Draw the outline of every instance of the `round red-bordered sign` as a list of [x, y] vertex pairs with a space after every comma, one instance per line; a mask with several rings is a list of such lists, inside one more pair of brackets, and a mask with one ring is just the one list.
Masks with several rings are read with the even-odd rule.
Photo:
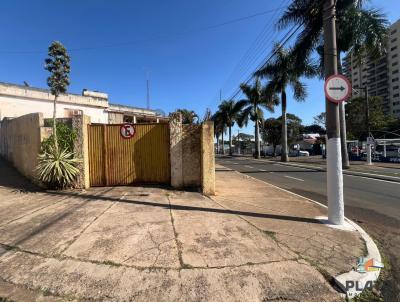
[[330, 101], [338, 104], [350, 98], [351, 94], [351, 90], [352, 90], [350, 81], [344, 76], [339, 74], [337, 75], [333, 75], [327, 78], [324, 85], [324, 89], [326, 98]]
[[136, 131], [134, 125], [127, 123], [120, 125], [120, 134], [122, 138], [126, 139], [130, 139], [135, 135]]

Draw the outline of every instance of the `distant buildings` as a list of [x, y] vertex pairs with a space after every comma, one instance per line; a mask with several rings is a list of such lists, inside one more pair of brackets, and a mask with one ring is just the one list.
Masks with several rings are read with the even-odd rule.
[[[157, 111], [124, 105], [113, 104], [109, 103], [107, 94], [94, 91], [85, 90], [82, 91], [82, 95], [74, 94], [64, 94], [59, 96], [57, 103], [57, 118], [67, 118], [77, 114], [84, 114], [90, 116], [92, 123], [108, 123], [113, 124], [127, 122], [135, 123], [150, 122], [162, 122], [168, 119], [159, 115]], [[43, 113], [43, 118], [51, 118], [53, 115], [53, 103], [54, 97], [48, 90], [19, 85], [0, 82], [0, 121], [6, 117], [10, 118], [20, 116], [31, 113], [39, 112]]]
[[[382, 97], [384, 109], [384, 113], [394, 115], [400, 118], [400, 64], [400, 19], [389, 27], [389, 34], [387, 50], [388, 50], [386, 55], [375, 61], [370, 60], [366, 58], [359, 67], [355, 59], [350, 53], [343, 59], [344, 74], [351, 80], [353, 88], [368, 86], [368, 92], [370, 96], [378, 96]], [[364, 94], [365, 90], [360, 90], [360, 94]]]

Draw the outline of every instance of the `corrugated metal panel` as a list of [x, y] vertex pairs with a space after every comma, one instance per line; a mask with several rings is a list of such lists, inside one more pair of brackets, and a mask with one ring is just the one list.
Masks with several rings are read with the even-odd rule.
[[[92, 186], [113, 185], [127, 185], [135, 183], [151, 183], [170, 184], [169, 136], [169, 129], [168, 124], [137, 124], [135, 136], [130, 139], [125, 139], [120, 136], [120, 125], [93, 125], [89, 126], [90, 179]], [[100, 152], [92, 149], [103, 150]], [[101, 135], [98, 133], [100, 128]]]
[[103, 147], [104, 145], [104, 130], [103, 132], [104, 127], [101, 125], [89, 125], [88, 128], [88, 134], [89, 156], [89, 168], [90, 182], [91, 186], [101, 186], [105, 184], [104, 153]]

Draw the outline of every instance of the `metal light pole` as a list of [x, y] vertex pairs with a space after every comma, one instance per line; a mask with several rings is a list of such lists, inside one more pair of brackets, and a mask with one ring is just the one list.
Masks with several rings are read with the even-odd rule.
[[[328, 216], [329, 222], [336, 225], [340, 225], [344, 223], [344, 210], [343, 187], [342, 162], [341, 155], [339, 112], [339, 106], [326, 98], [326, 113], [327, 135], [327, 184], [328, 206]], [[326, 80], [331, 75], [337, 74], [337, 57], [335, 17], [335, 0], [324, 0], [323, 28], [324, 32], [324, 56], [325, 76]]]
[[[368, 132], [368, 137], [372, 136], [371, 135], [370, 126], [370, 121], [369, 102], [368, 87], [367, 85], [363, 88], [365, 88], [366, 106], [366, 120]], [[367, 165], [372, 165], [372, 154], [371, 145], [369, 139], [367, 139]]]

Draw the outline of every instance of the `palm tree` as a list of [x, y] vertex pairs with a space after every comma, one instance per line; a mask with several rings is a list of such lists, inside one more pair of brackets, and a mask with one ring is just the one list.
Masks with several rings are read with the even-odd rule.
[[214, 123], [214, 133], [216, 137], [217, 143], [217, 154], [220, 153], [219, 137], [222, 136], [222, 152], [224, 155], [224, 142], [223, 144], [224, 137], [224, 133], [226, 130], [226, 124], [225, 126], [221, 118], [221, 114], [217, 111], [212, 117], [211, 119]]
[[226, 101], [222, 101], [218, 108], [217, 114], [222, 123], [228, 128], [229, 142], [229, 154], [231, 155], [233, 154], [232, 141], [232, 137], [231, 128], [233, 127], [236, 120], [241, 109], [237, 105], [236, 107], [236, 102], [233, 100], [228, 100], [230, 101], [224, 100]]
[[[375, 9], [366, 9], [363, 7], [366, 1], [358, 0], [338, 0], [336, 4], [337, 18], [336, 22], [337, 40], [337, 52], [338, 70], [340, 73], [342, 69], [341, 60], [341, 53], [351, 51], [358, 59], [358, 65], [361, 66], [361, 57], [366, 55], [375, 58], [379, 58], [385, 51], [388, 21], [380, 11]], [[323, 2], [312, 0], [293, 0], [291, 4], [278, 22], [278, 28], [284, 28], [292, 24], [299, 24], [303, 25], [303, 30], [299, 35], [295, 47], [295, 52], [296, 60], [300, 62], [311, 53], [314, 49], [318, 48], [322, 59], [320, 64], [323, 68]], [[339, 108], [340, 118], [342, 159], [344, 168], [349, 168], [349, 163], [346, 142], [345, 119], [344, 104], [342, 103]]]
[[281, 161], [285, 162], [289, 161], [288, 154], [287, 129], [286, 113], [287, 111], [287, 96], [286, 91], [289, 86], [294, 90], [293, 98], [298, 101], [304, 101], [307, 95], [306, 87], [300, 80], [301, 75], [309, 77], [315, 75], [317, 72], [317, 67], [307, 60], [299, 63], [294, 60], [291, 48], [287, 50], [278, 45], [275, 45], [275, 51], [276, 55], [274, 60], [266, 64], [266, 65], [256, 72], [256, 75], [267, 77], [271, 80], [267, 85], [266, 89], [266, 93], [273, 98], [277, 98], [276, 94], [280, 94], [281, 98], [282, 116], [282, 139], [281, 144], [282, 146]]
[[274, 108], [278, 103], [276, 98], [272, 98], [265, 93], [265, 90], [262, 86], [261, 82], [257, 76], [254, 85], [249, 85], [244, 83], [240, 85], [242, 91], [246, 98], [241, 100], [236, 103], [237, 110], [241, 110], [237, 118], [237, 120], [239, 127], [247, 126], [249, 119], [255, 123], [255, 158], [260, 158], [260, 149], [259, 130], [260, 124], [263, 119], [263, 112], [262, 107], [270, 112], [274, 112]]

